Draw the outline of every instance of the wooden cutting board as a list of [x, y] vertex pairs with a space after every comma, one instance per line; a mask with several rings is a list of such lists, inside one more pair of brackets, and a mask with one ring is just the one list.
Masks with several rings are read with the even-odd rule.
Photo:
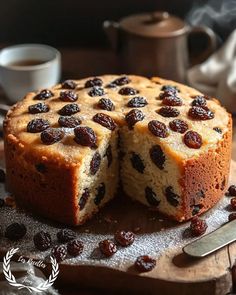
[[[60, 272], [56, 284], [73, 286], [121, 290], [144, 294], [179, 294], [204, 295], [225, 294], [233, 289], [233, 281], [231, 271], [236, 255], [236, 242], [203, 259], [194, 259], [183, 254], [182, 247], [193, 240], [184, 234], [190, 223], [179, 224], [166, 220], [161, 216], [141, 205], [132, 202], [124, 196], [120, 196], [108, 205], [93, 219], [81, 227], [75, 229], [85, 245], [84, 253], [78, 259], [68, 259], [60, 264]], [[32, 241], [33, 234], [41, 229], [49, 231], [54, 239], [59, 228], [64, 226], [32, 216], [11, 208], [1, 210], [1, 223], [3, 228], [13, 221], [20, 221], [26, 224], [28, 231], [26, 238], [18, 243], [9, 243], [4, 237], [0, 241], [1, 258], [11, 247], [19, 247], [24, 257], [42, 259], [45, 255], [35, 251]], [[136, 240], [132, 246], [118, 251], [112, 258], [103, 258], [96, 247], [100, 240], [108, 237], [112, 239], [113, 233], [118, 229], [129, 229], [138, 231]], [[208, 233], [226, 222], [229, 211], [229, 197], [224, 197], [220, 204], [203, 216], [208, 221]], [[133, 264], [137, 255], [148, 254], [157, 259], [157, 266], [151, 272], [140, 274], [134, 269]], [[230, 184], [236, 179], [236, 163], [232, 161]], [[45, 271], [47, 275], [52, 271], [49, 265]]]

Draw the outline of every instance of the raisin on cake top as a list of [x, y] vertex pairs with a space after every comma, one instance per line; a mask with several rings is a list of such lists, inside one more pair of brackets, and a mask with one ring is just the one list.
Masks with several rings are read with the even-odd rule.
[[188, 159], [201, 153], [215, 146], [227, 130], [229, 115], [217, 100], [206, 96], [194, 89], [175, 82], [157, 78], [149, 79], [138, 76], [125, 76], [106, 75], [78, 80], [68, 80], [49, 89], [40, 90], [36, 93], [31, 92], [10, 111], [5, 121], [5, 126], [8, 134], [22, 146], [27, 146], [45, 157], [64, 158], [66, 161], [76, 163], [80, 161], [86, 153], [88, 148], [96, 148], [104, 137], [109, 137], [112, 132], [123, 126], [127, 125], [129, 129], [138, 129], [142, 132], [147, 132], [156, 138], [157, 145], [160, 141], [165, 143], [166, 148], [171, 150], [174, 154], [182, 159]]

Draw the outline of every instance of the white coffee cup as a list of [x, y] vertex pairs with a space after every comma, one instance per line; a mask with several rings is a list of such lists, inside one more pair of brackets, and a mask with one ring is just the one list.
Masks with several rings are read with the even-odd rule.
[[[23, 44], [5, 48], [0, 51], [0, 83], [9, 100], [8, 103], [14, 103], [24, 97], [28, 92], [50, 87], [58, 83], [60, 79], [61, 71], [61, 56], [59, 51], [52, 47], [40, 44]], [[25, 65], [29, 61], [40, 61], [40, 63], [31, 65]]]

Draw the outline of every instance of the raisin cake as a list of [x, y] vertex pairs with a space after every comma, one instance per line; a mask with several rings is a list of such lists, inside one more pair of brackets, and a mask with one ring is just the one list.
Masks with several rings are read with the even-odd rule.
[[19, 204], [44, 216], [68, 224], [75, 225], [82, 224], [106, 203], [113, 198], [121, 184], [125, 193], [134, 200], [155, 208], [162, 213], [178, 221], [185, 221], [211, 208], [223, 195], [227, 186], [231, 154], [232, 118], [216, 99], [207, 96], [194, 89], [178, 83], [158, 78], [149, 79], [138, 76], [125, 76], [105, 75], [79, 80], [67, 80], [53, 88], [30, 93], [10, 110], [4, 122], [4, 132], [7, 185]]

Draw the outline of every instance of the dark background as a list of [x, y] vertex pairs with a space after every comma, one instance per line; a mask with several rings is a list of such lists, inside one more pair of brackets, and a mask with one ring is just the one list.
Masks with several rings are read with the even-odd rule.
[[[130, 14], [158, 10], [166, 10], [185, 19], [187, 13], [195, 6], [203, 6], [210, 1], [200, 0], [109, 0], [47, 0], [1, 0], [0, 19], [0, 44], [6, 44], [25, 43], [27, 42], [44, 43], [56, 46], [78, 46], [83, 47], [98, 46], [107, 47], [108, 43], [102, 28], [103, 21], [107, 19], [117, 20]], [[224, 40], [236, 25], [235, 19], [222, 28], [220, 24], [215, 23], [214, 15], [210, 15], [212, 18], [209, 25], [213, 27], [220, 37], [219, 39]], [[216, 6], [215, 9], [220, 10], [223, 0], [210, 0]], [[199, 22], [202, 24], [207, 21], [206, 16], [203, 16]], [[190, 18], [190, 22], [197, 21]], [[224, 0], [226, 2], [235, 0]]]

